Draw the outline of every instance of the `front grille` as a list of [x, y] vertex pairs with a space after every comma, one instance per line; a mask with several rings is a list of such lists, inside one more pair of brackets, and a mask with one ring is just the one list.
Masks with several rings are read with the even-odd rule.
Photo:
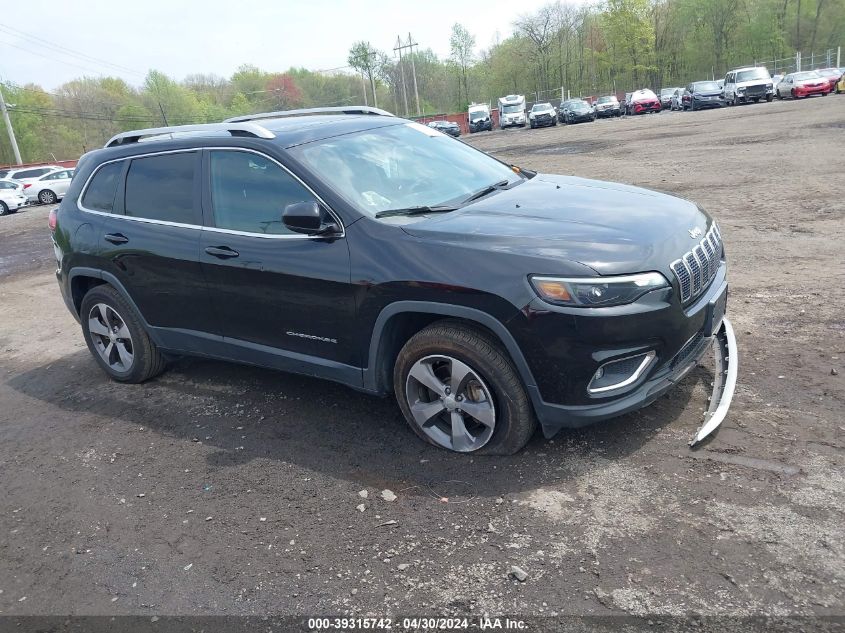
[[682, 303], [687, 303], [702, 293], [709, 285], [717, 273], [720, 263], [723, 250], [722, 241], [718, 228], [715, 222], [698, 245], [670, 265], [679, 283], [680, 293]]

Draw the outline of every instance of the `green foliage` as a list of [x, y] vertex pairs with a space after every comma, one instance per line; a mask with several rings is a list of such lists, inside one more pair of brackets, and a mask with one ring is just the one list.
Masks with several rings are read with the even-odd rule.
[[[404, 50], [402, 61], [362, 40], [351, 44], [348, 56], [349, 70], [330, 73], [291, 68], [283, 72], [269, 72], [244, 64], [229, 79], [211, 74], [195, 74], [178, 81], [152, 69], [139, 88], [113, 77], [75, 79], [49, 94], [36, 85], [2, 85], [24, 161], [44, 161], [74, 157], [99, 146], [112, 135], [125, 130], [172, 124], [215, 122], [232, 116], [285, 108], [375, 103], [400, 115], [416, 115], [413, 73], [415, 69], [421, 109], [426, 114], [462, 111], [471, 102], [494, 103], [499, 96], [515, 93], [550, 100], [564, 92], [584, 96], [676, 85], [724, 74], [731, 67], [757, 62], [768, 65], [772, 71], [787, 68], [797, 49], [803, 51], [805, 68], [810, 64], [809, 51], [821, 52], [845, 43], [845, 0], [604, 0], [599, 3], [564, 0], [551, 2], [517, 18], [513, 25], [513, 34], [479, 51], [473, 34], [461, 24], [451, 26], [449, 58], [440, 60], [431, 49]], [[14, 160], [5, 130], [0, 129], [0, 164]], [[776, 69], [770, 60], [780, 60]]]

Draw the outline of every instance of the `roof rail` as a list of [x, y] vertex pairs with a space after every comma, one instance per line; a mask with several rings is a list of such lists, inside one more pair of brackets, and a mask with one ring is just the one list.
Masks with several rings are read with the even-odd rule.
[[322, 107], [269, 112], [233, 117], [225, 120], [224, 123], [233, 123], [275, 118], [281, 118], [312, 115], [329, 114], [364, 115], [394, 116], [393, 114], [385, 110], [373, 107], [365, 106], [336, 106], [334, 107]]
[[228, 132], [233, 136], [249, 136], [266, 139], [274, 139], [276, 135], [259, 124], [226, 122], [220, 123], [185, 125], [143, 129], [124, 132], [114, 135], [103, 147], [110, 147], [139, 142], [146, 138], [151, 137], [188, 133], [196, 133], [200, 135], [205, 132], [218, 133]]

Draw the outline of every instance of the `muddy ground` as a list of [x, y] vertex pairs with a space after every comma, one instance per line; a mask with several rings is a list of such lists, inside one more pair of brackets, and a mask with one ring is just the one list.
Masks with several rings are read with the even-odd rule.
[[[705, 112], [660, 114], [565, 127], [477, 134], [466, 140], [510, 162], [544, 171], [615, 180], [672, 192], [697, 201], [717, 217], [726, 240], [732, 286], [729, 313], [740, 340], [740, 382], [730, 415], [718, 435], [696, 452], [686, 448], [705, 407], [709, 370], [700, 369], [675, 391], [643, 411], [546, 441], [537, 436], [519, 456], [469, 459], [424, 445], [406, 428], [396, 404], [316, 380], [216, 362], [185, 359], [144, 386], [109, 382], [84, 348], [80, 329], [60, 300], [46, 224], [48, 207], [37, 207], [0, 219], [0, 608], [1, 614], [479, 614], [616, 614], [845, 615], [845, 477], [843, 467], [845, 380], [845, 97], [831, 96], [799, 102], [780, 102]], [[512, 564], [529, 572], [524, 584], [507, 577]], [[383, 488], [396, 492], [395, 502], [379, 498]]]

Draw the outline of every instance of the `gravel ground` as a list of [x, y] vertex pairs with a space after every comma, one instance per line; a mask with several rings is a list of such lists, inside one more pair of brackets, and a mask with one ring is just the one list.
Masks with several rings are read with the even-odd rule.
[[[406, 429], [396, 404], [317, 380], [209, 361], [181, 360], [158, 379], [136, 386], [110, 383], [95, 365], [56, 288], [44, 206], [0, 219], [0, 614], [35, 614], [516, 614], [845, 616], [845, 483], [842, 452], [845, 402], [845, 203], [843, 199], [845, 96], [690, 113], [667, 113], [564, 127], [475, 134], [465, 140], [511, 163], [539, 170], [626, 182], [690, 197], [716, 215], [726, 240], [732, 292], [728, 311], [740, 339], [740, 381], [731, 413], [717, 436], [695, 452], [685, 445], [699, 424], [709, 387], [710, 369], [696, 369], [677, 390], [640, 412], [546, 441], [537, 436], [523, 453], [509, 458], [468, 458], [424, 446]], [[513, 564], [528, 573], [524, 583], [508, 577]], [[385, 488], [396, 493], [393, 502], [381, 498]]]

